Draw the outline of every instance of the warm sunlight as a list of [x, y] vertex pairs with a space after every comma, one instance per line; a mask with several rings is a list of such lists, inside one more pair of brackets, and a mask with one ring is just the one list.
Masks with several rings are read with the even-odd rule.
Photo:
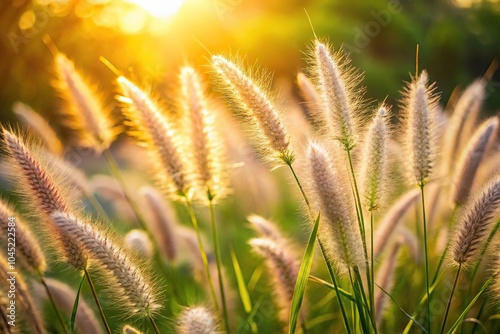
[[147, 11], [151, 15], [158, 18], [170, 16], [174, 14], [178, 11], [184, 0], [127, 0], [128, 2], [133, 3], [141, 7]]

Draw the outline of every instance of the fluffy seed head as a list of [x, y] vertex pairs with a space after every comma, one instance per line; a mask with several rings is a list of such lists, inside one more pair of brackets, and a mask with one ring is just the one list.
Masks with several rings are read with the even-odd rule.
[[468, 86], [460, 97], [449, 120], [443, 140], [442, 172], [443, 176], [447, 176], [451, 169], [457, 157], [457, 152], [464, 145], [464, 141], [468, 140], [472, 134], [473, 129], [475, 126], [480, 114], [482, 104], [485, 97], [485, 84], [484, 80], [476, 80]]
[[[26, 320], [26, 322], [32, 329], [34, 334], [42, 334], [46, 333], [44, 328], [42, 319], [34, 302], [31, 297], [31, 293], [26, 284], [22, 274], [18, 273], [15, 280], [15, 304], [18, 314], [23, 316]], [[11, 276], [11, 266], [3, 256], [1, 253], [0, 258], [0, 281], [5, 282], [1, 286], [7, 288], [8, 280]]]
[[290, 250], [285, 247], [280, 243], [268, 238], [256, 238], [250, 240], [249, 243], [253, 250], [255, 252], [265, 259], [268, 271], [274, 284], [274, 290], [277, 297], [277, 302], [280, 309], [280, 320], [285, 323], [288, 323], [289, 317], [289, 310], [295, 287], [295, 284], [299, 269], [295, 258], [290, 255]]
[[58, 249], [68, 263], [78, 269], [86, 268], [87, 264], [87, 260], [79, 248], [71, 240], [61, 237], [48, 222], [52, 213], [58, 211], [67, 212], [71, 211], [67, 200], [67, 196], [63, 194], [53, 178], [39, 159], [32, 153], [36, 150], [28, 146], [17, 136], [3, 128], [4, 139], [7, 149], [13, 163], [13, 173], [17, 182], [19, 182], [20, 188], [26, 191], [26, 201], [46, 225], [48, 231], [55, 233], [55, 238], [59, 245]]
[[251, 215], [247, 217], [247, 219], [251, 225], [252, 228], [258, 233], [260, 237], [264, 238], [268, 238], [273, 240], [279, 242], [284, 239], [282, 234], [278, 227], [273, 223], [263, 217], [256, 215]]
[[389, 126], [388, 122], [389, 118], [387, 107], [381, 106], [373, 120], [364, 139], [360, 173], [361, 181], [362, 193], [365, 199], [365, 204], [369, 211], [378, 209], [382, 200], [388, 178], [388, 149], [387, 149], [389, 133]]
[[356, 144], [358, 140], [358, 132], [359, 122], [356, 116], [360, 98], [354, 96], [356, 86], [359, 81], [359, 75], [354, 75], [352, 70], [348, 67], [346, 57], [339, 53], [333, 55], [328, 45], [317, 40], [314, 43], [313, 71], [316, 77], [317, 90], [320, 96], [320, 104], [333, 132], [333, 137], [341, 142], [345, 150], [351, 150]]
[[477, 130], [469, 141], [459, 159], [454, 175], [452, 185], [452, 199], [456, 205], [461, 205], [467, 200], [477, 172], [480, 165], [489, 148], [496, 138], [499, 125], [499, 121], [497, 117], [493, 117], [488, 120]]
[[131, 252], [139, 254], [141, 258], [148, 259], [153, 256], [153, 246], [151, 242], [147, 233], [141, 230], [133, 229], [128, 232], [125, 236], [125, 245]]
[[180, 139], [174, 128], [173, 124], [163, 115], [159, 108], [146, 93], [141, 90], [135, 85], [124, 77], [120, 76], [117, 80], [118, 85], [121, 91], [122, 95], [119, 99], [125, 106], [122, 110], [131, 125], [131, 134], [148, 147], [156, 168], [156, 176], [160, 175], [159, 183], [163, 185], [167, 185], [167, 193], [175, 195], [186, 196], [190, 187], [187, 166], [183, 158], [183, 151]]
[[186, 309], [180, 313], [176, 322], [176, 329], [179, 334], [219, 334], [223, 332], [220, 329], [219, 322], [213, 313], [204, 307], [199, 306]]
[[178, 224], [174, 209], [164, 200], [160, 193], [153, 188], [148, 186], [141, 188], [140, 193], [144, 199], [144, 205], [146, 217], [148, 217], [146, 223], [156, 241], [156, 243], [161, 253], [170, 261], [176, 261], [178, 254], [178, 242], [176, 232]]
[[99, 231], [94, 227], [81, 221], [70, 215], [61, 212], [57, 212], [52, 215], [53, 223], [64, 236], [71, 239], [87, 252], [92, 260], [102, 265], [106, 272], [112, 273], [112, 275], [117, 284], [112, 290], [116, 289], [119, 295], [123, 296], [128, 310], [132, 313], [147, 317], [159, 310], [161, 306], [157, 302], [157, 298], [153, 288], [145, 277], [143, 273], [116, 244], [112, 241], [108, 235]]
[[307, 157], [309, 165], [309, 169], [312, 185], [313, 195], [312, 199], [316, 202], [328, 231], [330, 234], [328, 240], [334, 247], [329, 247], [335, 255], [335, 262], [340, 263], [345, 267], [355, 267], [364, 268], [364, 263], [362, 251], [363, 248], [354, 206], [350, 200], [352, 195], [346, 186], [344, 185], [346, 181], [334, 167], [330, 159], [326, 150], [318, 144], [310, 142], [307, 152]]
[[474, 262], [485, 240], [488, 236], [492, 228], [492, 224], [499, 218], [500, 208], [500, 177], [497, 176], [484, 188], [476, 198], [469, 199], [464, 206], [463, 215], [459, 218], [454, 235], [451, 241], [452, 258], [456, 264], [464, 265], [468, 265]]
[[206, 99], [204, 95], [201, 79], [194, 69], [187, 66], [181, 69], [180, 77], [180, 81], [182, 89], [182, 94], [181, 103], [183, 110], [186, 123], [186, 137], [190, 137], [192, 146], [192, 152], [196, 167], [195, 172], [196, 183], [204, 191], [198, 195], [204, 200], [215, 198], [219, 198], [224, 195], [225, 179], [222, 172], [223, 162], [223, 143], [215, 127], [215, 111], [208, 109]]
[[406, 89], [404, 103], [404, 110], [406, 118], [405, 133], [404, 138], [406, 142], [406, 154], [408, 158], [412, 178], [414, 183], [419, 184], [425, 184], [430, 178], [434, 169], [436, 150], [437, 132], [438, 128], [437, 123], [437, 98], [433, 93], [433, 85], [429, 86], [427, 72], [423, 71], [419, 76], [413, 79]]
[[104, 110], [101, 102], [97, 94], [97, 90], [90, 85], [76, 70], [73, 63], [65, 55], [58, 53], [55, 57], [55, 62], [57, 77], [55, 85], [65, 102], [64, 113], [66, 125], [74, 131], [74, 137], [78, 145], [84, 147], [91, 146], [99, 152], [109, 147], [115, 136], [115, 132], [107, 114]]
[[57, 135], [52, 128], [43, 117], [36, 112], [28, 105], [20, 102], [16, 102], [13, 106], [13, 110], [16, 115], [21, 119], [21, 121], [27, 125], [30, 131], [36, 133], [37, 136], [40, 137], [50, 152], [56, 155], [62, 154], [64, 148], [62, 143], [59, 139]]
[[20, 215], [15, 212], [4, 201], [0, 201], [0, 229], [2, 232], [1, 237], [7, 244], [7, 239], [10, 220], [8, 218], [14, 218], [13, 222], [15, 223], [16, 254], [20, 255], [29, 268], [35, 271], [44, 272], [46, 268], [46, 262], [45, 257], [37, 240], [33, 235], [26, 224], [20, 219]]
[[396, 229], [398, 224], [420, 196], [420, 189], [413, 189], [400, 197], [390, 208], [380, 223], [374, 235], [374, 258], [377, 258], [382, 252]]
[[286, 161], [293, 160], [293, 155], [290, 151], [290, 143], [288, 135], [281, 119], [278, 113], [265, 92], [266, 88], [262, 85], [259, 85], [253, 77], [247, 74], [238, 66], [232, 62], [221, 56], [216, 55], [212, 57], [212, 65], [222, 84], [228, 93], [232, 96], [234, 101], [253, 123], [258, 125], [260, 132], [267, 141], [268, 146], [277, 154], [279, 158]]
[[321, 97], [318, 92], [312, 81], [303, 73], [300, 71], [297, 75], [297, 84], [301, 95], [305, 102], [306, 108], [306, 116], [310, 123], [316, 129], [323, 127], [327, 124], [324, 111], [322, 110], [321, 101]]

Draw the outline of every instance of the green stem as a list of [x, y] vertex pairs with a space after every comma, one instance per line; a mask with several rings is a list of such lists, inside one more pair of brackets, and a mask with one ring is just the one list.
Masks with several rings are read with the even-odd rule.
[[100, 203], [92, 192], [86, 190], [85, 195], [89, 202], [101, 218], [105, 219], [106, 221], [110, 221], [110, 219], [106, 212]]
[[152, 326], [156, 334], [161, 334], [161, 333], [154, 320], [151, 316], [148, 316], [148, 320], [149, 319]]
[[219, 285], [222, 303], [223, 309], [224, 321], [227, 333], [231, 332], [230, 331], [227, 309], [223, 280], [221, 266], [222, 268], [222, 262], [220, 248], [219, 240], [216, 226], [214, 208], [213, 200], [209, 198], [209, 206], [211, 225], [213, 241], [215, 250], [216, 258], [216, 264], [217, 268]]
[[67, 330], [65, 322], [58, 308], [47, 284], [40, 270], [37, 270], [37, 273], [41, 282], [44, 287], [51, 304], [61, 325], [64, 331], [64, 333], [68, 334], [68, 330]]
[[194, 211], [192, 207], [191, 203], [187, 197], [185, 197], [185, 203], [194, 229], [197, 237], [198, 244], [200, 249], [200, 253], [209, 285], [214, 305], [216, 312], [220, 313], [219, 307], [215, 290], [213, 284], [211, 276], [207, 256], [203, 244], [198, 224]]
[[446, 322], [449, 312], [451, 306], [452, 300], [456, 287], [461, 269], [461, 264], [460, 264], [457, 271], [452, 288], [449, 299], [447, 305], [445, 313], [442, 324], [440, 333], [443, 334], [445, 328]]
[[426, 282], [427, 304], [427, 318], [428, 332], [430, 333], [431, 326], [430, 311], [430, 301], [431, 303], [429, 288], [429, 271], [428, 256], [427, 235], [426, 220], [425, 203], [424, 188], [424, 184], [420, 183], [419, 185], [421, 192], [422, 209], [423, 221], [423, 226], [424, 248], [425, 264]]
[[99, 314], [104, 325], [107, 333], [110, 334], [112, 333], [110, 328], [105, 317], [103, 310], [98, 298], [94, 285], [90, 276], [87, 270], [88, 269], [84, 269], [84, 273], [88, 283], [94, 299], [99, 312]]
[[[327, 268], [336, 292], [339, 305], [343, 317], [344, 325], [346, 329], [348, 334], [351, 334], [351, 331], [348, 319], [338, 287], [334, 272], [326, 254], [326, 251], [319, 237], [316, 237], [321, 250], [322, 255], [326, 264]], [[288, 166], [298, 186], [308, 210], [310, 216], [313, 221], [314, 217], [310, 203], [307, 197], [299, 179], [291, 163], [287, 163]]]
[[370, 256], [371, 262], [370, 267], [371, 271], [371, 275], [370, 276], [371, 280], [369, 284], [371, 285], [371, 296], [370, 300], [371, 304], [370, 306], [374, 314], [375, 310], [374, 303], [374, 232], [373, 234], [374, 228], [374, 214], [373, 210], [371, 211], [370, 212], [370, 236], [371, 248], [370, 253], [371, 251], [371, 258]]
[[[432, 284], [434, 284], [439, 274], [440, 269], [443, 263], [449, 249], [449, 240], [448, 240], [442, 255], [441, 256], [437, 267], [432, 281]], [[450, 216], [449, 221], [449, 225], [448, 229], [451, 231], [454, 225], [454, 221], [456, 212], [458, 208], [459, 207], [455, 206]]]

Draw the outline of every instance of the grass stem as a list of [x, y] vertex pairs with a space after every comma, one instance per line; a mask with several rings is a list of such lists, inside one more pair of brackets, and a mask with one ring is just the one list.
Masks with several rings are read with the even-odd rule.
[[84, 269], [84, 273], [88, 283], [93, 296], [100, 315], [102, 321], [107, 333], [110, 334], [112, 333], [110, 328], [105, 317], [102, 307], [100, 303], [93, 283], [90, 275], [87, 270], [88, 269]]
[[449, 299], [447, 305], [440, 332], [442, 334], [444, 333], [446, 322], [449, 312], [451, 306], [452, 300], [456, 287], [461, 269], [461, 264], [460, 264], [457, 270], [457, 271], [452, 288]]
[[63, 329], [64, 333], [68, 334], [68, 331], [66, 327], [66, 324], [58, 308], [47, 284], [42, 274], [38, 269], [37, 273], [42, 284], [43, 285], [48, 297], [51, 304], [61, 325]]
[[421, 192], [422, 211], [423, 227], [424, 250], [425, 264], [426, 283], [427, 305], [427, 322], [428, 332], [430, 333], [431, 324], [430, 313], [430, 305], [431, 299], [430, 301], [429, 282], [429, 268], [428, 257], [427, 234], [426, 219], [425, 204], [424, 185], [422, 181], [419, 185]]

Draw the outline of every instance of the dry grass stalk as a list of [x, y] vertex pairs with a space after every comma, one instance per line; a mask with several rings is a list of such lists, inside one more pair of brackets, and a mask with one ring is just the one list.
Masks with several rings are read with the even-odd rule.
[[125, 106], [122, 110], [125, 116], [129, 121], [132, 128], [130, 133], [149, 148], [152, 155], [152, 160], [156, 168], [156, 176], [160, 175], [159, 183], [167, 187], [168, 192], [175, 195], [186, 196], [191, 185], [188, 179], [191, 172], [187, 171], [188, 165], [184, 160], [182, 144], [173, 124], [162, 113], [159, 108], [146, 93], [141, 90], [135, 85], [124, 77], [120, 76], [117, 81], [123, 95], [119, 99]]
[[263, 79], [257, 79], [259, 76], [253, 76], [247, 73], [234, 63], [221, 56], [217, 55], [212, 57], [212, 65], [221, 82], [221, 86], [224, 86], [229, 95], [233, 96], [236, 103], [252, 122], [257, 124], [260, 129], [258, 133], [259, 137], [263, 137], [271, 150], [277, 153], [278, 157], [286, 162], [293, 161], [293, 155], [290, 150], [290, 141], [287, 132], [279, 115], [275, 107], [266, 93], [268, 84], [263, 83]]
[[117, 290], [120, 295], [124, 297], [124, 304], [129, 312], [147, 317], [151, 316], [162, 307], [158, 304], [157, 297], [153, 287], [145, 277], [143, 271], [133, 264], [127, 255], [111, 240], [110, 236], [97, 230], [96, 228], [79, 220], [72, 216], [61, 212], [57, 212], [52, 215], [53, 222], [60, 232], [68, 238], [70, 238], [87, 252], [90, 258], [104, 267], [106, 273], [112, 273], [117, 284], [111, 288]]
[[13, 210], [10, 206], [3, 201], [0, 201], [0, 230], [2, 230], [2, 239], [7, 242], [9, 223], [9, 218], [13, 216], [15, 224], [15, 237], [16, 253], [23, 259], [27, 266], [27, 267], [36, 272], [43, 273], [46, 269], [46, 259], [38, 242], [28, 227], [20, 217], [20, 215]]
[[497, 117], [492, 117], [481, 125], [475, 132], [463, 151], [457, 164], [452, 182], [452, 189], [451, 196], [455, 205], [460, 205], [464, 204], [468, 197], [475, 179], [476, 174], [481, 163], [489, 148], [496, 138], [499, 125], [499, 121]]
[[180, 313], [177, 319], [176, 324], [177, 333], [182, 334], [218, 334], [222, 333], [218, 321], [213, 313], [204, 307], [199, 306], [197, 307], [187, 308]]
[[50, 152], [55, 155], [59, 155], [64, 151], [64, 146], [57, 135], [53, 129], [43, 117], [36, 112], [28, 105], [20, 102], [16, 102], [13, 106], [13, 111], [29, 129], [31, 132], [36, 134], [43, 142]]
[[191, 138], [193, 156], [196, 166], [196, 182], [203, 190], [198, 196], [206, 202], [208, 194], [208, 198], [219, 198], [224, 195], [225, 187], [225, 179], [223, 176], [223, 144], [215, 127], [215, 111], [208, 108], [206, 99], [203, 88], [201, 79], [196, 71], [190, 67], [185, 67], [181, 69], [180, 80], [182, 91], [182, 97], [181, 101], [186, 121], [186, 136]]
[[464, 206], [463, 212], [457, 222], [455, 231], [451, 240], [450, 245], [452, 258], [455, 263], [460, 265], [467, 266], [474, 262], [482, 245], [488, 236], [492, 228], [493, 223], [499, 218], [500, 208], [500, 177], [497, 176], [485, 186], [483, 190], [476, 196], [468, 200]]
[[115, 136], [115, 132], [107, 114], [104, 110], [96, 89], [89, 84], [76, 70], [73, 63], [65, 55], [58, 53], [55, 57], [55, 63], [57, 78], [54, 85], [65, 102], [65, 106], [63, 112], [67, 126], [74, 131], [74, 136], [79, 146], [86, 147], [90, 146], [99, 152], [109, 147]]
[[406, 153], [409, 163], [409, 170], [414, 183], [420, 185], [427, 183], [431, 177], [434, 170], [437, 150], [438, 116], [437, 113], [437, 96], [433, 94], [434, 89], [434, 85], [428, 85], [428, 76], [425, 70], [418, 77], [414, 78], [412, 82], [408, 84], [406, 91], [404, 93], [405, 97], [403, 102], [406, 121], [405, 129]]

